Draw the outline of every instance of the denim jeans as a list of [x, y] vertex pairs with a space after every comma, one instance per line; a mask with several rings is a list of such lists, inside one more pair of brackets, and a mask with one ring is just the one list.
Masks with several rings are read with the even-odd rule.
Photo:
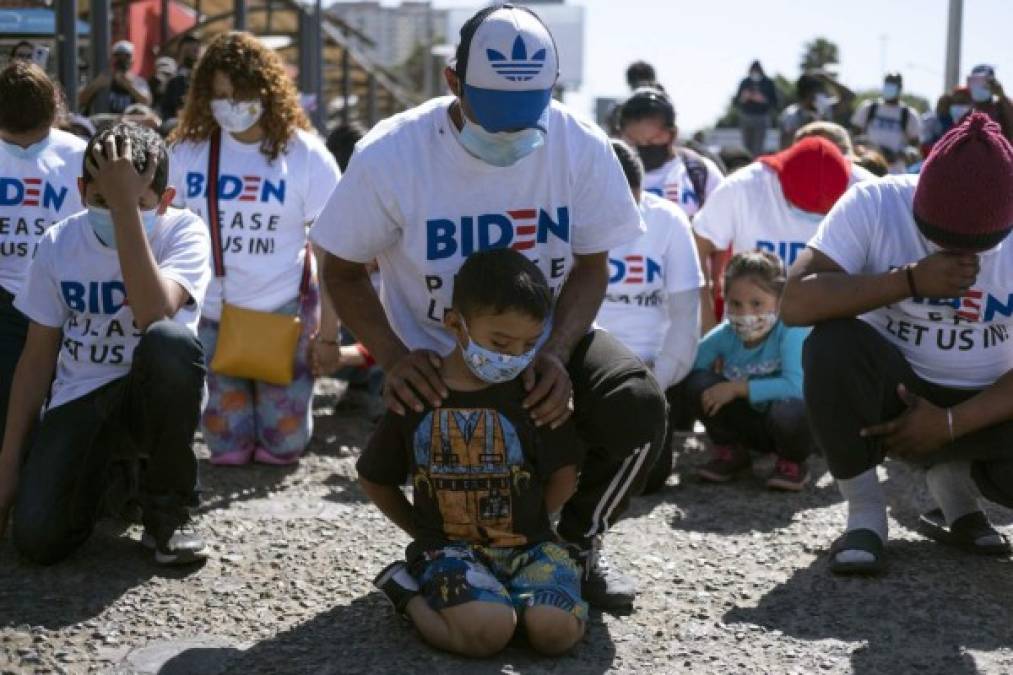
[[144, 468], [140, 476], [140, 500], [145, 528], [157, 538], [187, 522], [197, 482], [197, 463], [191, 444], [198, 424], [205, 377], [203, 351], [197, 338], [185, 327], [166, 319], [150, 325], [136, 347], [129, 374], [81, 397], [47, 411], [37, 427], [21, 469], [13, 522], [13, 542], [25, 557], [42, 564], [52, 564], [68, 556], [90, 536], [109, 486], [109, 468], [116, 457], [138, 458]]

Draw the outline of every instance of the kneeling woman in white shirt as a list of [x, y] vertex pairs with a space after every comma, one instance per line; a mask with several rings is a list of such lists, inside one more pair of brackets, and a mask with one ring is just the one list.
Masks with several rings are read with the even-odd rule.
[[[670, 403], [675, 403], [677, 386], [691, 371], [696, 353], [699, 331], [699, 291], [704, 281], [690, 222], [681, 209], [664, 198], [642, 191], [643, 166], [635, 151], [622, 140], [612, 140], [612, 146], [620, 161], [640, 210], [646, 230], [639, 238], [609, 253], [610, 278], [606, 296], [597, 319], [598, 324], [610, 332], [651, 367], [661, 387], [669, 393]], [[671, 432], [675, 425], [671, 419], [666, 444], [649, 478], [645, 492], [662, 487], [672, 469]], [[672, 405], [672, 415], [680, 415], [680, 406]]]
[[213, 156], [217, 154], [217, 215], [222, 255], [203, 310], [200, 335], [210, 365], [217, 346], [223, 303], [245, 309], [300, 316], [303, 330], [294, 357], [294, 378], [285, 386], [220, 374], [208, 369], [210, 399], [202, 421], [203, 435], [211, 450], [213, 464], [238, 465], [254, 460], [265, 464], [290, 464], [299, 459], [312, 435], [312, 352], [319, 344], [336, 341], [337, 326], [325, 297], [322, 323], [320, 294], [306, 232], [338, 182], [340, 171], [324, 143], [313, 132], [299, 104], [297, 92], [279, 57], [247, 33], [231, 33], [216, 37], [197, 66], [180, 122], [173, 136], [172, 184], [178, 186], [178, 203], [202, 215], [209, 215], [208, 186]]

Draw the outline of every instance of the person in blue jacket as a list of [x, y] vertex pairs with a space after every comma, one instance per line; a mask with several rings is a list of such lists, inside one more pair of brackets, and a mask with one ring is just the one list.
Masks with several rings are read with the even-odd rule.
[[770, 489], [799, 491], [810, 481], [806, 460], [813, 447], [803, 399], [802, 347], [808, 333], [808, 328], [787, 327], [778, 319], [780, 296], [786, 281], [783, 265], [774, 254], [763, 251], [738, 253], [728, 263], [724, 281], [726, 296], [725, 321], [705, 335], [700, 344], [693, 371], [687, 379], [688, 395], [713, 444], [713, 459], [697, 471], [700, 478], [712, 482], [728, 482], [752, 465], [750, 450], [775, 454], [777, 459], [773, 473], [766, 482]]

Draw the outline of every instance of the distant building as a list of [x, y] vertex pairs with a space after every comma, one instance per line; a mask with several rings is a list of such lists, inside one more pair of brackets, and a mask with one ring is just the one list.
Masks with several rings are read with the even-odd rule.
[[431, 2], [407, 1], [398, 6], [383, 6], [377, 1], [334, 2], [327, 11], [372, 40], [375, 44], [361, 46], [373, 60], [386, 67], [393, 67], [404, 63], [419, 46], [432, 45], [443, 40], [443, 28], [447, 22], [447, 11], [433, 9]]

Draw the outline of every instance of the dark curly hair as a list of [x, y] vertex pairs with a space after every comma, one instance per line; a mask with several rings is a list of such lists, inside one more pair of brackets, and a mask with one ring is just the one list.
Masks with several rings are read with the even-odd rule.
[[277, 53], [264, 46], [252, 34], [244, 32], [230, 32], [218, 36], [209, 45], [196, 67], [179, 123], [169, 139], [173, 143], [185, 141], [204, 142], [219, 128], [211, 112], [211, 101], [214, 97], [213, 84], [215, 72], [221, 72], [230, 79], [237, 97], [259, 97], [263, 105], [263, 115], [259, 123], [265, 132], [260, 151], [272, 161], [286, 150], [288, 142], [297, 129], [310, 129], [311, 125], [300, 104], [297, 90], [292, 80], [285, 71], [283, 62]]
[[118, 152], [122, 152], [127, 139], [131, 142], [131, 160], [137, 173], [143, 173], [147, 168], [148, 163], [152, 157], [156, 164], [151, 186], [156, 195], [161, 197], [167, 188], [168, 178], [169, 159], [165, 143], [159, 134], [152, 129], [128, 122], [121, 122], [98, 133], [90, 139], [85, 151], [82, 169], [82, 180], [86, 185], [93, 180], [87, 164], [97, 146], [105, 157], [105, 143], [110, 136], [114, 138]]

